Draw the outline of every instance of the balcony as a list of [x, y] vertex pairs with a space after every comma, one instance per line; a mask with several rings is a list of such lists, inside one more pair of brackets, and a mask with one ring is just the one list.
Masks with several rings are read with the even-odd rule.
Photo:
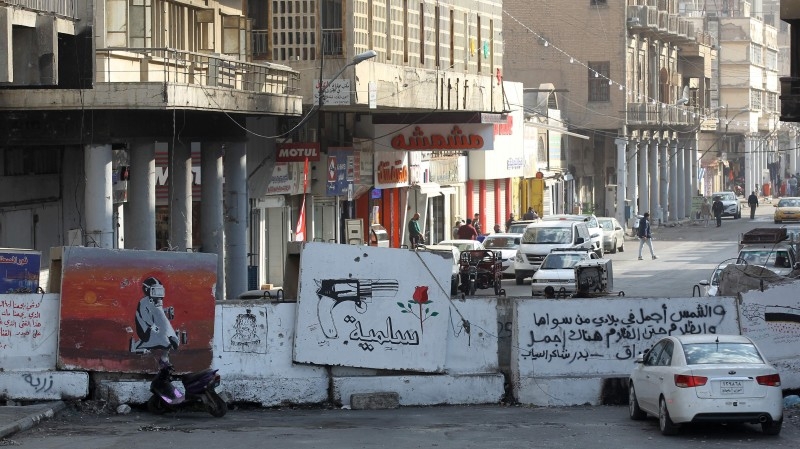
[[0, 0], [0, 5], [10, 5], [37, 12], [49, 13], [66, 18], [75, 18], [75, 6], [76, 0]]
[[627, 108], [628, 125], [633, 126], [662, 126], [666, 125], [673, 126], [697, 126], [699, 119], [695, 116], [698, 109], [694, 107], [673, 106], [661, 104], [639, 103], [628, 103]]

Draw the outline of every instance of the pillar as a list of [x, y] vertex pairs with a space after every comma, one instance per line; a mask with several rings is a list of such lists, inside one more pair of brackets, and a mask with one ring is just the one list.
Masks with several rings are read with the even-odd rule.
[[639, 175], [638, 183], [639, 189], [638, 188], [639, 197], [638, 195], [639, 204], [638, 213], [642, 214], [650, 211], [650, 200], [649, 191], [650, 193], [648, 170], [649, 148], [650, 144], [650, 140], [643, 140], [639, 146], [639, 165], [638, 169]]
[[[8, 49], [12, 49], [13, 41], [13, 35], [12, 31], [13, 25], [13, 9], [8, 7], [2, 7], [0, 10], [0, 48]], [[4, 51], [0, 53], [0, 82], [5, 83], [10, 83], [14, 81], [13, 76], [13, 69], [14, 53], [11, 51]]]
[[798, 170], [798, 165], [797, 161], [799, 152], [797, 146], [797, 130], [794, 128], [792, 128], [789, 133], [789, 146], [790, 150], [787, 154], [790, 156], [790, 160], [788, 164], [788, 168], [791, 174], [797, 174]]
[[224, 188], [224, 201], [225, 258], [224, 262], [225, 276], [225, 298], [235, 298], [241, 293], [247, 290], [247, 250], [246, 243], [248, 219], [248, 205], [246, 175], [246, 144], [242, 142], [227, 143], [223, 158]]
[[201, 251], [205, 253], [212, 253], [217, 255], [217, 278], [215, 296], [219, 301], [225, 299], [224, 245], [223, 202], [223, 149], [221, 143], [201, 143], [201, 201], [200, 205]]
[[617, 149], [617, 174], [616, 211], [615, 218], [624, 226], [625, 220], [625, 204], [627, 180], [626, 173], [627, 169], [626, 164], [626, 153], [628, 142], [626, 138], [616, 138], [615, 142]]
[[650, 180], [649, 185], [649, 191], [651, 222], [661, 221], [661, 206], [659, 202], [659, 184], [660, 186], [658, 169], [659, 161], [659, 148], [660, 138], [652, 138], [650, 144], [648, 165], [647, 169]]
[[669, 220], [674, 221], [678, 220], [683, 217], [679, 214], [678, 203], [678, 176], [677, 172], [678, 152], [678, 141], [674, 139], [668, 142], [669, 179], [668, 194]]
[[124, 213], [125, 249], [156, 250], [156, 231], [155, 208], [156, 203], [155, 154], [155, 143], [151, 141], [135, 141], [130, 144], [129, 155], [130, 163], [128, 189], [128, 199], [123, 208]]
[[697, 141], [696, 136], [687, 142], [686, 152], [684, 160], [687, 180], [685, 195], [684, 197], [687, 216], [691, 216], [692, 208], [692, 199], [697, 193], [698, 186], [697, 173]]
[[632, 228], [633, 221], [638, 213], [639, 208], [637, 203], [638, 193], [638, 186], [639, 178], [638, 174], [639, 154], [640, 142], [637, 140], [631, 140], [628, 146], [627, 169], [628, 176], [627, 180], [626, 199], [629, 200], [631, 208], [631, 216], [628, 225]]
[[112, 149], [111, 144], [105, 145], [87, 145], [84, 164], [86, 177], [85, 204], [86, 223], [85, 240], [86, 246], [90, 246], [110, 249], [114, 247], [113, 217], [112, 208], [113, 203], [112, 180]]
[[176, 142], [174, 145], [170, 145], [169, 152], [168, 172], [169, 202], [169, 220], [170, 232], [168, 241], [171, 250], [180, 251], [186, 251], [192, 248], [192, 192], [191, 147], [189, 143]]
[[[676, 161], [677, 173], [676, 192], [677, 204], [678, 219], [692, 216], [690, 210], [687, 214], [686, 191], [690, 189], [690, 178], [685, 169], [685, 161], [687, 157], [686, 150], [686, 140], [680, 140], [677, 145]], [[689, 203], [689, 208], [692, 206]]]
[[666, 222], [670, 217], [668, 215], [668, 203], [669, 173], [668, 168], [669, 164], [668, 155], [668, 150], [669, 140], [663, 138], [659, 146], [659, 199], [660, 211], [662, 222]]
[[754, 146], [752, 136], [745, 136], [744, 142], [745, 146], [745, 185], [744, 189], [745, 195], [749, 195], [754, 189], [754, 185], [756, 184], [757, 180], [754, 175], [755, 173], [753, 151]]

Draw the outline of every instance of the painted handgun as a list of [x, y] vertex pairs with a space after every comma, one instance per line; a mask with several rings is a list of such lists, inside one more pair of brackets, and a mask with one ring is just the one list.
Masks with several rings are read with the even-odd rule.
[[340, 304], [347, 301], [353, 302], [358, 313], [365, 313], [368, 304], [373, 297], [394, 297], [399, 289], [397, 280], [381, 279], [324, 279], [315, 281], [318, 287], [316, 293], [319, 299], [317, 310], [319, 323], [325, 336], [329, 338], [338, 338], [338, 333], [333, 318], [333, 309]]

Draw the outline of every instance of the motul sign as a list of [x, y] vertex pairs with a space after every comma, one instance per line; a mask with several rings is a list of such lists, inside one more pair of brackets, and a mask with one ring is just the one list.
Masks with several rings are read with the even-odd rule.
[[320, 161], [320, 147], [318, 142], [308, 142], [306, 143], [290, 143], [278, 145], [277, 151], [276, 162], [302, 162], [307, 159], [310, 161]]

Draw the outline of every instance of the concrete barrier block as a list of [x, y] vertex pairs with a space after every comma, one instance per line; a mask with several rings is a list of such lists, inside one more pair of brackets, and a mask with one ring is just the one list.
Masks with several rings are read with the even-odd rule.
[[350, 395], [350, 405], [352, 410], [369, 410], [390, 409], [399, 408], [399, 394], [395, 392], [376, 392], [374, 393], [358, 393]]

